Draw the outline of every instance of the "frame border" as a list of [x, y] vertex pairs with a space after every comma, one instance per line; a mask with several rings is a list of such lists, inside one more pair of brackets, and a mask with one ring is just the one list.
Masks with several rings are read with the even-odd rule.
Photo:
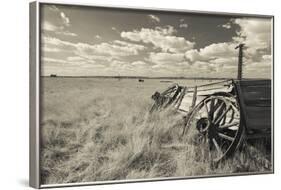
[[[274, 109], [275, 111], [274, 102], [274, 75], [275, 52], [274, 39], [275, 32], [274, 21], [274, 15], [263, 15], [259, 14], [237, 13], [209, 11], [204, 11], [180, 9], [172, 9], [149, 7], [118, 6], [114, 5], [103, 5], [87, 3], [78, 3], [50, 0], [38, 0], [30, 3], [29, 9], [30, 41], [30, 50], [29, 54], [30, 64], [29, 74], [30, 78], [30, 96], [29, 94], [30, 102], [30, 122], [29, 135], [30, 133], [29, 142], [29, 156], [30, 154], [29, 163], [29, 183], [31, 187], [38, 188], [45, 188], [68, 187], [83, 186], [98, 185], [115, 184], [162, 181], [208, 178], [225, 177], [232, 177], [254, 175], [271, 174], [275, 174], [275, 164], [274, 160], [275, 156], [274, 141]], [[250, 172], [227, 174], [218, 174], [194, 176], [165, 177], [161, 178], [139, 179], [130, 179], [124, 180], [85, 182], [54, 184], [41, 184], [40, 177], [40, 111], [40, 99], [41, 80], [40, 76], [41, 72], [41, 24], [41, 5], [47, 5], [45, 4], [71, 6], [110, 9], [115, 9], [131, 11], [150, 11], [166, 13], [171, 13], [192, 14], [199, 15], [222, 16], [230, 16], [254, 18], [264, 18], [271, 19], [272, 25], [272, 41], [271, 45], [272, 55], [272, 75], [271, 82], [273, 86], [272, 91], [272, 111], [271, 109], [272, 117], [272, 139], [271, 137], [272, 145], [272, 170], [265, 172]]]

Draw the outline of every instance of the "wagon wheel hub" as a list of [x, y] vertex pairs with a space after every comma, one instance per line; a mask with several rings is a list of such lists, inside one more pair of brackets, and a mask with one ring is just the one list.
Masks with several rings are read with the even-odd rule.
[[204, 135], [208, 134], [208, 135], [209, 138], [213, 138], [217, 136], [217, 134], [219, 131], [218, 126], [219, 128], [219, 125], [214, 123], [214, 122], [211, 121], [207, 118], [202, 118], [198, 120], [196, 124], [196, 127], [199, 132], [200, 133]]
[[[218, 139], [219, 128], [218, 124], [216, 124], [208, 119], [209, 118], [202, 118], [197, 121], [196, 126], [197, 129], [200, 134], [208, 138], [209, 142], [213, 141], [213, 139]], [[212, 148], [211, 146], [210, 148]]]
[[216, 138], [218, 133], [217, 127], [213, 124], [215, 123], [211, 123], [209, 128], [208, 129], [208, 137], [209, 139]]
[[205, 135], [208, 130], [210, 126], [210, 120], [209, 122], [208, 118], [202, 118], [198, 120], [196, 124], [196, 127], [199, 132], [200, 133], [204, 135]]

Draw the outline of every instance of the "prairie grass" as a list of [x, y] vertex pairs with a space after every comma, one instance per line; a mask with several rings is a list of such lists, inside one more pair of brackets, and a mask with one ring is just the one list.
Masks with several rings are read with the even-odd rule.
[[[181, 136], [183, 124], [182, 116], [168, 110], [150, 115], [148, 111], [152, 103], [150, 96], [156, 90], [161, 90], [165, 88], [164, 84], [159, 84], [155, 82], [146, 82], [139, 84], [134, 81], [120, 81], [89, 79], [79, 79], [43, 78], [42, 101], [41, 140], [41, 179], [43, 184], [102, 181], [109, 180], [138, 179], [150, 178], [196, 176], [215, 174], [228, 174], [242, 172], [252, 172], [271, 171], [272, 167], [269, 154], [263, 144], [257, 145], [251, 144], [246, 145], [231, 158], [215, 166], [214, 167], [206, 157], [206, 148], [190, 140], [184, 140]], [[177, 145], [185, 144], [184, 148], [177, 148]]]

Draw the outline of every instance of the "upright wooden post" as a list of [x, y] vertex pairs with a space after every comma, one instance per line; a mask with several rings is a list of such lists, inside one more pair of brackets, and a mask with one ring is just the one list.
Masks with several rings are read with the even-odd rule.
[[196, 104], [197, 96], [197, 86], [195, 86], [194, 89], [192, 101], [191, 107], [190, 105], [189, 110], [185, 118], [186, 123], [185, 124], [182, 134], [182, 136], [184, 135], [186, 130], [188, 130], [185, 128], [188, 128], [190, 124], [190, 118], [192, 114], [194, 108]]
[[242, 79], [242, 75], [243, 73], [242, 69], [243, 59], [243, 48], [245, 44], [240, 44], [234, 49], [238, 49], [239, 48], [238, 63], [238, 72], [237, 79], [240, 80]]

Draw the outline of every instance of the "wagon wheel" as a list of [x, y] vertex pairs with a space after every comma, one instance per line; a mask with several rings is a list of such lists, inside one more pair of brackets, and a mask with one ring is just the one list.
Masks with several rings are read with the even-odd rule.
[[219, 161], [235, 152], [235, 151], [239, 146], [242, 141], [244, 132], [244, 127], [241, 123], [240, 115], [239, 106], [235, 98], [231, 95], [225, 96], [218, 96], [210, 96], [201, 101], [194, 109], [189, 118], [187, 124], [188, 130], [184, 130], [184, 135], [189, 135], [196, 136], [197, 140], [199, 139], [199, 143], [204, 144], [208, 146], [208, 154], [210, 159], [215, 162]]
[[164, 109], [168, 107], [172, 104], [178, 101], [177, 100], [177, 99], [180, 92], [182, 92], [183, 87], [180, 86], [176, 84], [174, 84], [174, 85], [170, 87], [166, 90], [164, 92], [160, 93], [156, 91], [152, 96], [151, 98], [155, 101], [154, 102], [150, 110], [150, 114], [151, 113], [157, 110]]

